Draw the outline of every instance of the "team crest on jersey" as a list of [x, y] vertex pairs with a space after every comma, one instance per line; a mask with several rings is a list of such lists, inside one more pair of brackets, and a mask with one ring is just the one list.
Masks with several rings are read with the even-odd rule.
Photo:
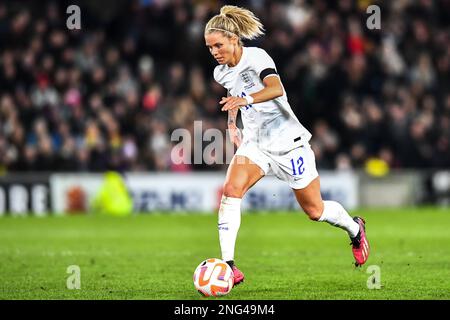
[[247, 84], [251, 83], [251, 78], [249, 73], [247, 72], [242, 72], [244, 73], [240, 73], [241, 78], [244, 83]]
[[255, 85], [252, 80], [250, 75], [249, 72], [243, 72], [239, 74], [241, 75], [240, 76], [245, 85], [244, 88], [247, 90], [254, 86]]

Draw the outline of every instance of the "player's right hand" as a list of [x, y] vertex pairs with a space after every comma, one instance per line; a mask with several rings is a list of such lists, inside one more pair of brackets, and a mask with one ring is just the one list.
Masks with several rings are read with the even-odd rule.
[[220, 111], [227, 111], [236, 110], [240, 108], [241, 107], [248, 105], [248, 104], [247, 100], [241, 97], [227, 96], [229, 97], [222, 97], [221, 101], [219, 101], [219, 104], [223, 104], [223, 106]]
[[242, 141], [242, 133], [240, 129], [234, 124], [229, 124], [228, 126], [228, 130], [231, 142], [232, 142], [238, 147], [241, 145]]

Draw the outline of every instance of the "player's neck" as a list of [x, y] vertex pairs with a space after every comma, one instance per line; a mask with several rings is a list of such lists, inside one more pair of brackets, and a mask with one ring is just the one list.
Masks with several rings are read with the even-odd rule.
[[227, 65], [230, 67], [235, 67], [239, 62], [242, 57], [243, 53], [243, 48], [242, 46], [238, 46], [238, 50], [236, 50], [236, 55], [233, 56], [233, 60]]

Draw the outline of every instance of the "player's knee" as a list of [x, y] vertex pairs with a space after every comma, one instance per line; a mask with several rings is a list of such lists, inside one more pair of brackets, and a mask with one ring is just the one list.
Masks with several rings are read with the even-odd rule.
[[312, 221], [318, 221], [320, 218], [323, 212], [323, 205], [313, 204], [309, 204], [307, 205], [303, 205], [302, 207], [304, 211]]
[[223, 189], [223, 195], [229, 197], [238, 198], [242, 198], [244, 194], [244, 188], [235, 184], [227, 182], [227, 183], [224, 184]]

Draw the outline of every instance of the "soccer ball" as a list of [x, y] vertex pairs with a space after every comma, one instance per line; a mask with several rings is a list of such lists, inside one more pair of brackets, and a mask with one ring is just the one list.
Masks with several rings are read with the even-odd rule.
[[233, 286], [233, 272], [230, 266], [222, 260], [215, 258], [211, 258], [201, 262], [196, 269], [193, 276], [193, 280], [195, 287], [199, 293], [206, 297], [211, 296], [222, 296], [228, 294], [231, 290]]

